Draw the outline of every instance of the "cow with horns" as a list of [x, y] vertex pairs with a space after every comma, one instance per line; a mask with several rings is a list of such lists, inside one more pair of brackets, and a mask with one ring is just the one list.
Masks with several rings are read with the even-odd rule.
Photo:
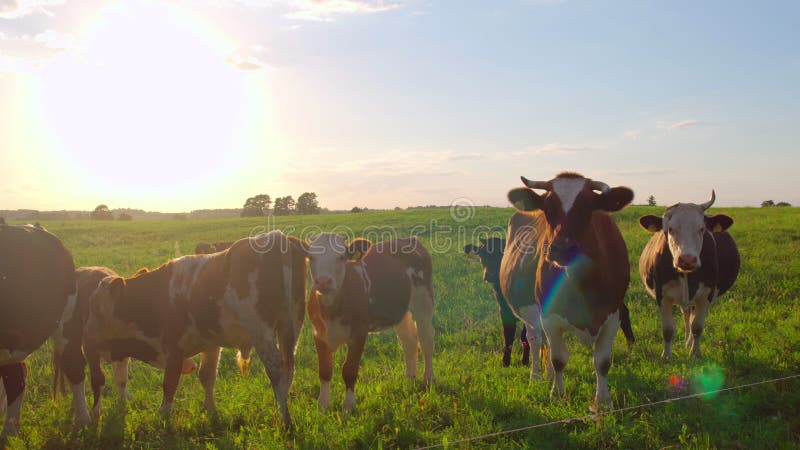
[[[621, 325], [629, 344], [634, 341], [627, 310], [623, 302], [629, 282], [630, 269], [626, 245], [617, 226], [609, 213], [620, 210], [633, 199], [633, 191], [626, 187], [612, 187], [567, 171], [548, 181], [533, 181], [521, 178], [526, 187], [513, 189], [508, 194], [508, 198], [518, 211], [509, 221], [508, 242], [501, 269], [501, 287], [515, 313], [531, 328], [535, 328], [540, 320], [550, 345], [551, 362], [554, 375], [551, 395], [564, 395], [563, 373], [570, 354], [562, 333], [570, 330], [587, 346], [593, 349], [597, 384], [595, 406], [603, 406], [611, 402], [607, 377], [610, 369], [612, 344]], [[536, 352], [540, 343], [531, 342], [531, 351]], [[528, 291], [534, 295], [519, 295], [514, 291]], [[534, 193], [533, 189], [544, 190], [543, 194]], [[528, 337], [537, 335], [529, 329]], [[533, 364], [532, 375], [537, 367]]]
[[672, 343], [675, 333], [675, 325], [672, 312], [674, 305], [679, 305], [683, 313], [685, 328], [686, 346], [691, 348], [692, 357], [701, 357], [700, 340], [706, 316], [714, 300], [731, 288], [737, 277], [740, 265], [740, 257], [734, 240], [726, 231], [733, 223], [733, 218], [723, 214], [709, 216], [705, 213], [715, 201], [715, 193], [712, 189], [711, 199], [703, 204], [679, 203], [666, 209], [663, 216], [645, 215], [639, 221], [642, 227], [653, 234], [642, 253], [639, 263], [641, 277], [648, 291], [656, 300], [660, 311], [664, 344], [662, 357], [666, 359], [672, 357]]

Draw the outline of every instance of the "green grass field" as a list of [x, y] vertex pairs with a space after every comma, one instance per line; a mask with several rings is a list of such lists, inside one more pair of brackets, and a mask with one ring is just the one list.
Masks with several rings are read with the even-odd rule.
[[[392, 227], [398, 236], [419, 235], [434, 257], [436, 350], [434, 362], [438, 380], [430, 390], [405, 378], [400, 346], [392, 330], [373, 335], [368, 340], [356, 389], [358, 407], [351, 415], [340, 412], [345, 390], [339, 373], [345, 350], [337, 352], [330, 411], [317, 411], [317, 365], [310, 324], [305, 325], [297, 351], [297, 372], [289, 405], [297, 429], [292, 437], [283, 432], [269, 383], [255, 354], [249, 377], [239, 375], [232, 350], [224, 350], [216, 389], [218, 412], [209, 415], [201, 409], [203, 391], [196, 375], [182, 378], [171, 419], [164, 422], [156, 412], [161, 400], [161, 373], [139, 362], [132, 363], [129, 387], [133, 397], [126, 412], [117, 411], [114, 387], [108, 384], [104, 393], [104, 414], [97, 424], [73, 431], [69, 396], [51, 401], [50, 344], [29, 358], [28, 392], [23, 407], [20, 435], [6, 443], [12, 448], [404, 448], [447, 443], [474, 436], [586, 415], [593, 399], [595, 382], [590, 352], [570, 337], [571, 358], [565, 373], [567, 400], [549, 400], [550, 381], [530, 382], [528, 369], [519, 365], [521, 349], [517, 346], [512, 367], [501, 368], [501, 325], [490, 287], [481, 281], [479, 262], [466, 258], [461, 249], [474, 233], [495, 227], [503, 233], [512, 209], [479, 208], [459, 222], [446, 209], [278, 218], [276, 227], [297, 235], [305, 226], [326, 230], [349, 225], [358, 234], [374, 235], [381, 227]], [[638, 343], [629, 351], [621, 334], [616, 339], [609, 381], [615, 409], [629, 407], [692, 393], [698, 386], [733, 386], [800, 373], [800, 208], [713, 208], [736, 219], [731, 231], [742, 254], [742, 271], [734, 288], [712, 307], [703, 336], [703, 360], [689, 360], [679, 325], [674, 361], [661, 362], [661, 333], [655, 302], [645, 293], [637, 271], [639, 255], [649, 235], [637, 226], [640, 214], [661, 212], [662, 208], [630, 207], [615, 215], [628, 245], [633, 272], [627, 298]], [[599, 421], [583, 420], [456, 445], [471, 448], [796, 448], [800, 446], [800, 380], [796, 379], [605, 416]], [[154, 267], [175, 255], [176, 243], [183, 254], [191, 253], [197, 242], [244, 238], [257, 226], [273, 226], [264, 219], [227, 220], [113, 223], [49, 222], [42, 224], [59, 237], [72, 252], [76, 266], [105, 265], [126, 276], [142, 266]], [[677, 392], [668, 388], [671, 375], [691, 382], [688, 391]]]

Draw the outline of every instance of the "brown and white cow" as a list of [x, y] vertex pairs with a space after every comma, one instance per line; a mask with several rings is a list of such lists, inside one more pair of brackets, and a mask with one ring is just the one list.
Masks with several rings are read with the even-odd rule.
[[[594, 405], [600, 406], [611, 402], [607, 378], [611, 363], [612, 345], [625, 310], [623, 301], [629, 282], [630, 270], [626, 245], [616, 224], [608, 212], [619, 211], [633, 199], [633, 192], [627, 187], [610, 187], [604, 183], [588, 179], [574, 173], [562, 173], [550, 181], [531, 181], [521, 177], [527, 187], [514, 189], [508, 193], [508, 200], [519, 210], [509, 221], [508, 243], [501, 269], [501, 286], [515, 314], [534, 329], [539, 316], [549, 343], [554, 376], [552, 394], [564, 395], [563, 372], [570, 355], [563, 337], [564, 331], [571, 331], [586, 345], [593, 349], [597, 386]], [[537, 351], [538, 343], [531, 342], [531, 351]], [[529, 343], [536, 334], [528, 331]], [[536, 194], [533, 189], [544, 190], [543, 195]]]
[[[84, 360], [75, 354], [65, 353], [64, 349], [73, 347], [72, 340], [83, 340], [80, 344], [84, 350], [83, 355], [89, 366], [93, 400], [92, 417], [99, 418], [102, 398], [101, 393], [106, 381], [100, 363], [101, 357], [96, 348], [96, 338], [85, 328], [89, 315], [91, 297], [104, 278], [119, 276], [112, 270], [105, 267], [82, 267], [76, 269], [77, 303], [74, 313], [62, 318], [65, 334], [54, 334], [53, 359], [53, 394], [54, 398], [62, 391], [65, 379], [72, 385], [76, 383], [76, 377], [84, 373]], [[113, 364], [114, 379], [121, 405], [125, 404], [130, 397], [127, 388], [129, 357], [115, 354], [106, 354], [106, 360]], [[82, 423], [87, 419], [80, 416], [82, 406], [86, 405], [84, 390], [73, 389], [73, 403], [77, 425]], [[196, 363], [188, 358], [183, 361], [182, 374], [190, 373], [196, 369]], [[142, 268], [133, 276], [137, 276], [149, 270]]]
[[330, 385], [333, 369], [333, 354], [343, 343], [348, 345], [347, 356], [342, 369], [342, 375], [347, 389], [343, 405], [345, 410], [352, 410], [356, 404], [354, 390], [360, 361], [368, 333], [382, 330], [393, 326], [403, 347], [407, 377], [417, 378], [418, 341], [422, 348], [425, 362], [424, 381], [429, 384], [434, 378], [433, 362], [434, 332], [432, 321], [434, 309], [434, 297], [432, 285], [432, 263], [430, 255], [416, 237], [390, 240], [372, 244], [366, 239], [355, 239], [348, 245], [343, 237], [332, 233], [322, 233], [313, 240], [308, 248], [308, 253], [313, 283], [307, 308], [313, 327], [319, 363], [320, 391], [318, 402], [321, 409], [328, 408], [330, 400]]
[[211, 243], [201, 242], [196, 245], [195, 250], [195, 254], [208, 254], [218, 252], [226, 249], [230, 247], [234, 242], [217, 242]]
[[[5, 393], [5, 402], [0, 395], [0, 400], [7, 408], [4, 427], [0, 437], [15, 434], [18, 429], [21, 406], [26, 384], [27, 370], [24, 360], [41, 345], [56, 331], [63, 334], [64, 330], [59, 324], [62, 314], [74, 312], [76, 304], [75, 270], [71, 254], [55, 236], [42, 229], [31, 226], [16, 226], [0, 224], [0, 375]], [[80, 346], [65, 349], [65, 351], [80, 353]], [[83, 389], [83, 378], [76, 385]]]
[[131, 278], [106, 277], [92, 296], [88, 330], [96, 338], [97, 352], [113, 360], [127, 355], [164, 368], [162, 414], [170, 411], [185, 359], [198, 353], [202, 354], [199, 376], [205, 391], [204, 408], [215, 409], [214, 390], [221, 347], [235, 348], [246, 356], [254, 346], [265, 367], [285, 425], [292, 427], [287, 403], [289, 390], [294, 376], [294, 354], [304, 318], [305, 276], [306, 271], [305, 252], [297, 240], [277, 231], [273, 232], [239, 240], [226, 250], [208, 255], [190, 255], [171, 260], [154, 270]]
[[716, 201], [713, 189], [711, 199], [703, 204], [679, 203], [667, 208], [662, 217], [647, 215], [640, 218], [640, 225], [653, 235], [643, 251], [639, 263], [641, 277], [648, 291], [656, 300], [660, 311], [664, 344], [662, 358], [672, 357], [672, 343], [675, 333], [675, 323], [673, 317], [673, 304], [681, 307], [684, 318], [686, 345], [691, 348], [691, 356], [701, 357], [700, 342], [706, 316], [714, 300], [732, 287], [738, 275], [740, 264], [740, 257], [734, 240], [726, 231], [733, 223], [733, 219], [723, 214], [709, 216], [704, 213]]

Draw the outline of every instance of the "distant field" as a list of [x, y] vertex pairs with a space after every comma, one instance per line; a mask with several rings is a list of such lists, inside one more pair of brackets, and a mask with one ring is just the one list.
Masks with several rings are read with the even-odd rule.
[[[142, 266], [156, 267], [177, 252], [192, 253], [196, 242], [230, 240], [247, 236], [257, 226], [282, 228], [290, 233], [348, 227], [357, 235], [419, 235], [434, 257], [436, 350], [434, 362], [438, 380], [430, 391], [405, 378], [400, 346], [391, 330], [369, 337], [356, 390], [359, 405], [353, 415], [340, 412], [345, 389], [339, 372], [345, 351], [338, 351], [330, 412], [317, 411], [317, 365], [310, 324], [306, 324], [297, 351], [298, 368], [289, 405], [297, 428], [293, 437], [283, 433], [267, 377], [255, 354], [249, 377], [239, 375], [232, 350], [224, 351], [216, 390], [218, 413], [209, 415], [202, 411], [203, 390], [196, 376], [182, 378], [171, 421], [162, 421], [156, 413], [161, 400], [161, 373], [139, 362], [132, 364], [129, 388], [133, 396], [126, 413], [118, 412], [112, 382], [104, 393], [104, 413], [98, 424], [74, 432], [69, 396], [52, 403], [49, 344], [29, 359], [29, 388], [23, 408], [20, 436], [9, 441], [10, 448], [404, 448], [446, 443], [464, 438], [588, 414], [595, 384], [590, 352], [570, 337], [571, 356], [565, 376], [568, 400], [551, 402], [549, 381], [529, 382], [529, 369], [519, 366], [520, 350], [517, 345], [512, 368], [500, 367], [502, 341], [497, 307], [489, 286], [481, 281], [479, 262], [465, 258], [462, 249], [474, 233], [495, 228], [503, 234], [512, 209], [481, 208], [452, 211], [443, 209], [278, 218], [275, 224], [259, 219], [109, 223], [68, 221], [42, 223], [71, 249], [76, 266], [103, 265], [127, 276]], [[660, 361], [661, 333], [655, 302], [645, 293], [638, 275], [638, 256], [650, 235], [637, 226], [640, 214], [662, 212], [662, 208], [630, 207], [615, 215], [628, 245], [633, 272], [627, 298], [637, 342], [629, 352], [621, 333], [617, 338], [609, 377], [614, 407], [623, 408], [691, 393], [668, 390], [671, 375], [687, 380], [721, 374], [723, 387], [800, 374], [800, 208], [713, 208], [731, 215], [736, 220], [731, 230], [743, 256], [741, 274], [734, 288], [712, 307], [703, 336], [703, 360], [689, 360], [687, 350], [676, 344], [676, 359], [667, 363]], [[798, 379], [607, 416], [599, 422], [581, 421], [476, 441], [459, 447], [492, 448], [800, 448], [800, 383]], [[675, 343], [683, 342], [681, 326]]]

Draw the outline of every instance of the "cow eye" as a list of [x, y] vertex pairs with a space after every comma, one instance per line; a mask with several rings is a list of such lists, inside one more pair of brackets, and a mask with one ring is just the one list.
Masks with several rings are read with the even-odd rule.
[[669, 227], [669, 234], [675, 234], [675, 228], [671, 227]]

